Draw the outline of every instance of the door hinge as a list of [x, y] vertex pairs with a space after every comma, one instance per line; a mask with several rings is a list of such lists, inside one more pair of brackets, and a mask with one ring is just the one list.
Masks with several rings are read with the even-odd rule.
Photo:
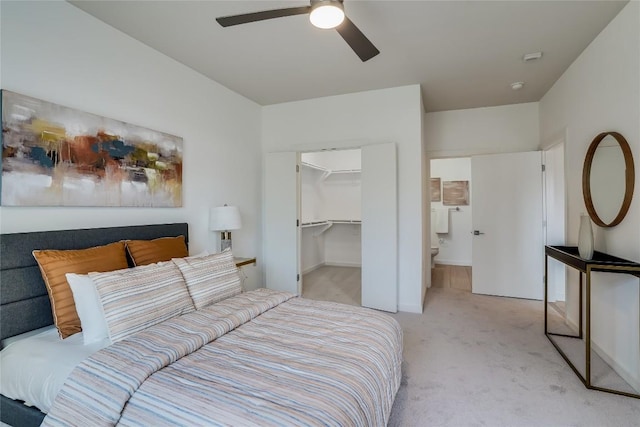
[[299, 219], [297, 219], [296, 222], [296, 227], [299, 227]]
[[544, 164], [541, 165], [542, 172], [545, 172], [546, 170], [546, 165]]
[[296, 165], [296, 172], [299, 172], [299, 165]]
[[297, 279], [298, 283], [300, 280], [300, 276], [301, 275], [297, 274]]

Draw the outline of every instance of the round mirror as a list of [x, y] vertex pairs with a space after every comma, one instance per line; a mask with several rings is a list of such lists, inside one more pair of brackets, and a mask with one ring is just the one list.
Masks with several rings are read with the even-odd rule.
[[587, 152], [584, 164], [582, 184], [585, 203], [589, 215], [593, 222], [602, 227], [612, 227], [620, 223], [627, 213], [632, 199], [635, 179], [633, 158], [629, 145], [623, 136], [616, 132], [605, 132], [598, 135], [592, 142]]

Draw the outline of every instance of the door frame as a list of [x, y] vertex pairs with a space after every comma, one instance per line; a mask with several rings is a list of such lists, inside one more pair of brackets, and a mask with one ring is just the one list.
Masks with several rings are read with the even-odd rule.
[[[288, 153], [295, 153], [298, 160], [298, 165], [300, 165], [300, 158], [302, 153], [323, 151], [326, 150], [342, 150], [357, 149], [364, 150], [368, 147], [376, 145], [380, 145], [393, 144], [397, 159], [397, 144], [393, 143], [374, 142], [367, 144], [342, 145], [338, 148], [334, 147], [327, 143], [323, 144], [312, 144], [301, 148], [285, 151]], [[300, 230], [301, 212], [301, 198], [299, 181], [300, 176], [298, 172], [298, 190], [297, 197], [298, 227], [297, 260], [299, 276], [298, 285], [298, 294], [302, 294], [302, 289], [301, 258]], [[394, 279], [394, 306], [393, 310], [389, 310], [385, 307], [380, 307], [380, 309], [387, 311], [397, 312], [398, 308], [398, 294], [399, 290], [398, 273], [398, 232], [397, 224], [395, 228], [396, 236], [395, 243], [396, 247], [394, 253], [394, 270], [392, 274]], [[398, 214], [397, 185], [397, 161], [396, 164], [396, 223]], [[263, 201], [263, 218], [265, 218], [266, 195]], [[269, 270], [269, 266], [265, 266], [265, 271]], [[266, 278], [265, 274], [265, 284], [268, 285]], [[263, 247], [268, 244], [264, 241]], [[269, 151], [262, 156], [270, 154]], [[263, 225], [263, 230], [266, 224], [266, 221]]]
[[[543, 163], [545, 167], [543, 174], [544, 183], [543, 188], [544, 239], [545, 239], [545, 245], [562, 245], [566, 244], [567, 238], [568, 219], [567, 212], [567, 203], [568, 195], [566, 179], [566, 168], [567, 164], [566, 157], [566, 148], [565, 137], [554, 140], [551, 144], [546, 145], [542, 150], [543, 156]], [[563, 217], [557, 222], [562, 224], [562, 235], [560, 239], [556, 237], [551, 239], [548, 233], [550, 218], [553, 214], [555, 220], [560, 213], [559, 211], [551, 212], [548, 200], [549, 195], [547, 186], [550, 173], [547, 162], [551, 150], [562, 149], [562, 155], [561, 171], [562, 177], [562, 193], [563, 197], [562, 204], [562, 213]], [[566, 295], [567, 272], [563, 265], [550, 264], [549, 267], [552, 272], [548, 272], [560, 281], [554, 287], [555, 291], [553, 295], [549, 295], [549, 301], [555, 301], [559, 300], [566, 301]], [[554, 188], [558, 189], [557, 184]], [[565, 274], [560, 273], [560, 268], [563, 273]]]

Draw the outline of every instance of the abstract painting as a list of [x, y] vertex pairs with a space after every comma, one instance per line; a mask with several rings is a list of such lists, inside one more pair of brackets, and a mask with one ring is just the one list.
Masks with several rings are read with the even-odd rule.
[[469, 205], [469, 181], [443, 181], [442, 185], [443, 193], [443, 205], [449, 206], [464, 205]]
[[182, 138], [3, 90], [2, 94], [2, 167], [0, 201], [1, 206], [116, 206], [139, 207], [178, 207], [182, 205]]
[[437, 202], [441, 201], [441, 178], [431, 178], [431, 202]]

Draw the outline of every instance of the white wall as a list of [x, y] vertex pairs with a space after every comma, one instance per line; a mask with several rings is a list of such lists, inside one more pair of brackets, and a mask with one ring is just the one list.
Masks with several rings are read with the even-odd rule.
[[301, 237], [301, 266], [302, 274], [306, 274], [320, 267], [325, 265], [325, 233], [320, 233], [320, 230], [322, 230], [323, 226], [316, 227], [312, 227], [302, 228]]
[[[549, 141], [566, 132], [566, 181], [568, 197], [568, 244], [577, 245], [580, 212], [586, 212], [581, 189], [581, 178], [584, 157], [591, 140], [602, 131], [617, 131], [624, 135], [631, 147], [636, 165], [635, 195], [625, 221], [613, 228], [603, 229], [596, 227], [596, 250], [605, 251], [614, 255], [636, 261], [640, 261], [640, 175], [638, 166], [640, 162], [640, 32], [639, 27], [640, 3], [632, 0], [585, 50], [540, 101], [540, 126], [541, 142]], [[640, 390], [640, 327], [639, 323], [640, 297], [638, 279], [622, 275], [598, 274], [594, 278], [592, 302], [592, 335], [594, 343], [603, 355], [615, 364], [619, 371]], [[577, 290], [575, 285], [568, 287], [567, 303], [573, 318], [577, 318]]]
[[[324, 196], [321, 184], [321, 179], [323, 175], [323, 171], [303, 165], [300, 172], [301, 184], [301, 220], [303, 224], [306, 223], [325, 220], [322, 210], [324, 203]], [[326, 235], [319, 233], [323, 226], [305, 228], [304, 225], [301, 232], [301, 264], [302, 274], [305, 274], [325, 264], [325, 246], [324, 242], [325, 236]], [[304, 153], [302, 159], [303, 162], [311, 160]]]
[[96, 19], [66, 2], [1, 2], [1, 88], [81, 110], [180, 136], [184, 139], [183, 208], [35, 208], [1, 207], [1, 233], [45, 230], [174, 222], [189, 222], [191, 250], [216, 249], [218, 244], [218, 233], [208, 231], [208, 208], [226, 203], [239, 206], [244, 228], [233, 232], [235, 253], [240, 256], [258, 256], [258, 267], [244, 267], [248, 277], [247, 288], [261, 286], [260, 247], [260, 206], [261, 184], [260, 109], [258, 105], [212, 81]]
[[425, 119], [426, 149], [430, 158], [455, 157], [462, 157], [476, 155], [521, 152], [537, 150], [539, 145], [539, 129], [538, 102], [521, 104], [427, 113]]
[[301, 192], [301, 219], [303, 223], [326, 220], [323, 210], [323, 205], [325, 204], [325, 200], [322, 183], [323, 171], [303, 165], [300, 172]]
[[263, 152], [290, 151], [311, 151], [326, 148], [354, 148], [369, 144], [392, 142], [398, 145], [398, 217], [399, 221], [398, 240], [398, 286], [399, 311], [422, 312], [423, 267], [429, 254], [423, 251], [424, 240], [423, 212], [426, 207], [423, 196], [421, 115], [422, 116], [420, 87], [415, 85], [287, 103], [263, 107], [262, 128]]
[[331, 172], [327, 174], [317, 169], [310, 168], [303, 165], [302, 170], [302, 196], [303, 222], [307, 222], [305, 214], [306, 205], [313, 203], [317, 205], [314, 212], [316, 218], [323, 220], [361, 220], [361, 176], [360, 172], [361, 166], [361, 149], [353, 150], [340, 150], [302, 153], [301, 158], [302, 162], [321, 167]]
[[[460, 211], [450, 210], [451, 206], [443, 206], [442, 200], [438, 202], [431, 202], [431, 207], [438, 209], [448, 209], [449, 221], [449, 234], [436, 234], [435, 238], [439, 240], [439, 252], [435, 259], [436, 263], [455, 265], [471, 266], [472, 262], [472, 199], [468, 206], [460, 206]], [[470, 191], [472, 186], [471, 177], [471, 158], [439, 159], [431, 160], [431, 176], [435, 178], [441, 178], [441, 183], [445, 181], [469, 181]]]
[[322, 183], [325, 196], [325, 203], [323, 206], [323, 212], [324, 218], [331, 220], [361, 220], [361, 204], [362, 200], [361, 191], [361, 174], [359, 173], [348, 173], [332, 174]]
[[360, 267], [362, 264], [361, 226], [361, 224], [344, 224], [336, 223], [330, 229], [326, 231], [325, 244], [325, 261], [326, 265], [353, 267]]

